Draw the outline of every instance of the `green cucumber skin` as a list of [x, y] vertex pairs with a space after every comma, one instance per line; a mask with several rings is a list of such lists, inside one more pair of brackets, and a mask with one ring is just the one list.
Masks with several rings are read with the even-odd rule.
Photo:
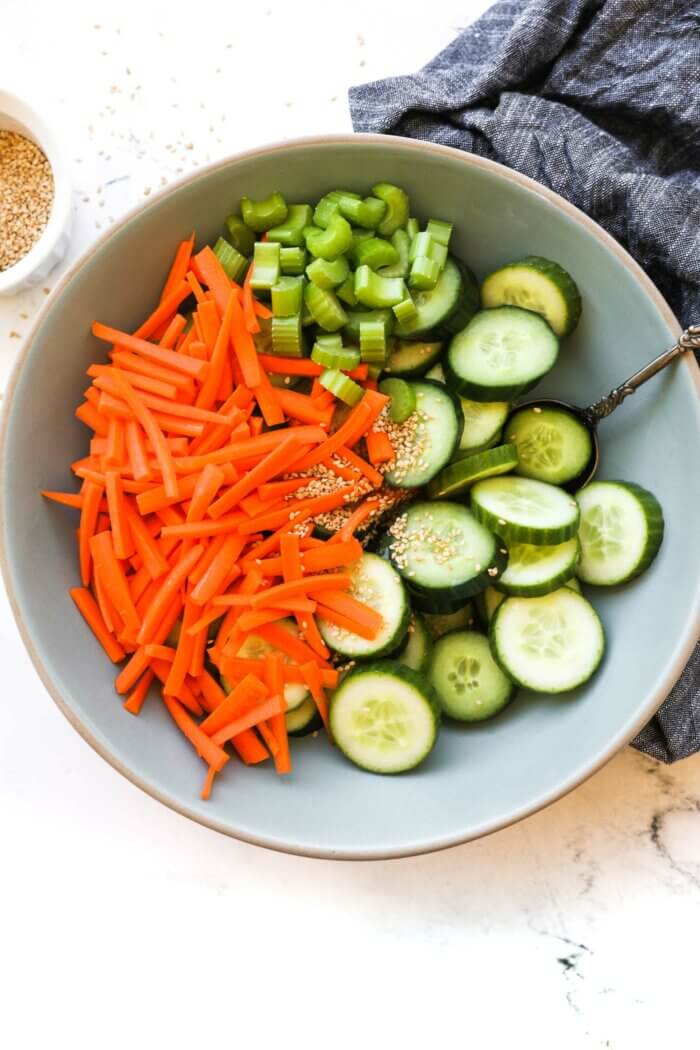
[[316, 709], [315, 713], [305, 725], [296, 729], [287, 729], [288, 736], [298, 738], [306, 736], [318, 731], [323, 728], [323, 723], [320, 715]]
[[534, 389], [543, 377], [539, 376], [532, 381], [524, 384], [503, 385], [497, 387], [481, 385], [465, 380], [458, 375], [451, 366], [448, 353], [444, 355], [442, 362], [448, 386], [455, 389], [461, 396], [473, 401], [486, 402], [492, 402], [496, 401], [511, 402]]
[[465, 327], [481, 307], [479, 284], [472, 270], [460, 259], [453, 256], [462, 276], [462, 291], [455, 308], [452, 312], [441, 324], [437, 326], [436, 330], [444, 339], [448, 339], [460, 331]]
[[457, 499], [477, 481], [489, 476], [495, 476], [512, 471], [517, 466], [518, 460], [517, 451], [514, 445], [504, 444], [482, 452], [477, 452], [461, 457], [444, 468], [428, 485], [428, 497], [436, 499]]
[[495, 589], [508, 596], [519, 597], [540, 597], [567, 585], [574, 575], [578, 566], [581, 553], [580, 544], [578, 544], [576, 554], [570, 563], [559, 573], [541, 584], [528, 586], [522, 585], [504, 584], [500, 578], [494, 584]]
[[[433, 645], [433, 635], [424, 618], [420, 612], [414, 610], [411, 617], [413, 624], [409, 623], [407, 636], [402, 645], [391, 657], [399, 663], [420, 673], [424, 673], [430, 661]], [[405, 662], [406, 650], [410, 642], [412, 633], [411, 628], [419, 633], [422, 650], [419, 666], [414, 666]]]
[[[423, 340], [427, 334], [431, 333], [436, 341], [449, 336], [453, 333], [448, 327], [452, 321], [460, 330], [467, 322], [463, 318], [470, 319], [479, 307], [479, 296], [478, 285], [473, 275], [462, 263], [453, 256], [449, 256], [447, 265], [438, 281], [436, 288], [440, 288], [440, 281], [451, 263], [458, 272], [460, 283], [454, 303], [450, 309], [437, 321], [423, 324], [413, 322], [403, 325], [397, 324], [394, 330], [396, 335], [405, 340]], [[471, 312], [471, 304], [477, 303]]]
[[526, 543], [534, 545], [556, 545], [564, 542], [577, 534], [580, 514], [567, 526], [538, 528], [512, 523], [504, 522], [502, 518], [479, 505], [473, 498], [470, 502], [470, 508], [475, 517], [484, 525], [507, 543]]
[[546, 258], [532, 255], [507, 265], [488, 275], [482, 286], [482, 290], [491, 276], [499, 275], [508, 270], [523, 266], [536, 271], [549, 280], [556, 286], [566, 305], [568, 314], [568, 320], [564, 329], [556, 333], [559, 338], [564, 338], [573, 332], [579, 323], [582, 311], [582, 302], [579, 290], [569, 273], [557, 263]]
[[463, 635], [469, 636], [473, 635], [478, 637], [491, 648], [491, 643], [488, 635], [479, 631], [459, 629], [442, 636], [435, 644], [428, 672], [429, 678], [441, 703], [443, 716], [465, 724], [471, 724], [492, 719], [502, 712], [515, 698], [517, 691], [517, 686], [491, 653], [494, 663], [510, 683], [510, 688], [507, 694], [497, 707], [486, 710], [478, 715], [467, 716], [463, 713], [457, 714], [455, 710], [448, 707], [448, 701], [443, 701], [439, 686], [435, 684], [436, 676], [435, 670], [439, 665], [442, 648], [453, 640], [454, 636]]
[[437, 739], [441, 721], [441, 707], [433, 686], [422, 673], [390, 660], [382, 660], [355, 667], [336, 688], [329, 698], [329, 724], [332, 736], [337, 747], [354, 765], [369, 772], [382, 775], [393, 776], [409, 770], [386, 771], [360, 764], [345, 752], [333, 729], [333, 719], [334, 707], [346, 683], [360, 675], [383, 674], [390, 675], [406, 683], [422, 695], [432, 715], [434, 728], [434, 734], [430, 745], [413, 767], [425, 760], [432, 750]]
[[[497, 632], [499, 615], [507, 604], [508, 597], [497, 608], [491, 619], [488, 629], [488, 635], [493, 657], [508, 678], [523, 689], [532, 690], [532, 686], [517, 677], [508, 667], [507, 660], [498, 645]], [[582, 679], [565, 690], [548, 690], [539, 686], [537, 691], [546, 693], [550, 695], [560, 695], [564, 692], [569, 692], [579, 687], [589, 681], [599, 668], [606, 651], [606, 642], [604, 630], [597, 612], [583, 596], [579, 595], [592, 611], [600, 626], [603, 643], [596, 661], [587, 675]], [[570, 589], [573, 594], [578, 593]]]
[[[494, 556], [491, 560], [491, 565], [470, 580], [446, 590], [424, 588], [414, 585], [411, 581], [404, 578], [413, 606], [423, 613], [436, 614], [452, 614], [465, 605], [467, 601], [477, 595], [488, 586], [494, 584], [506, 568], [508, 559], [507, 553], [503, 553], [503, 548], [496, 546]], [[491, 573], [489, 569], [496, 569]]]
[[424, 359], [417, 364], [403, 367], [392, 363], [394, 354], [409, 350], [410, 342], [403, 340], [404, 345], [395, 349], [389, 356], [384, 367], [384, 372], [392, 377], [403, 378], [421, 378], [432, 368], [440, 357], [444, 344], [440, 341], [433, 343], [424, 342], [419, 340], [414, 341], [416, 346], [422, 345], [434, 347], [434, 352], [424, 355]]
[[662, 544], [665, 528], [665, 522], [661, 505], [652, 492], [633, 482], [615, 480], [608, 483], [621, 487], [637, 498], [642, 507], [647, 525], [647, 537], [645, 546], [641, 556], [634, 569], [630, 574], [609, 584], [594, 583], [586, 579], [579, 571], [577, 574], [583, 582], [592, 586], [616, 586], [628, 582], [642, 574], [653, 562]]

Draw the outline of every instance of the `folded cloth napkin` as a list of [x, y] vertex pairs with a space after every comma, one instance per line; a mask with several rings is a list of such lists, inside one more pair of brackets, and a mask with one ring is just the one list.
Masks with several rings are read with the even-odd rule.
[[[418, 73], [351, 88], [350, 105], [354, 129], [422, 138], [494, 159], [547, 185], [585, 211], [627, 248], [658, 286], [684, 325], [700, 320], [700, 2], [692, 0], [501, 0]], [[700, 750], [700, 642], [685, 671], [655, 717], [632, 742], [636, 748], [670, 763]]]

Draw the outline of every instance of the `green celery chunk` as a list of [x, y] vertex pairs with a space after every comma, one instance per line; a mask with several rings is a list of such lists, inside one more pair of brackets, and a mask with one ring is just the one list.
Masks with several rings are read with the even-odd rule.
[[356, 266], [368, 265], [373, 270], [377, 270], [381, 267], [388, 266], [396, 263], [400, 257], [398, 251], [390, 241], [381, 238], [372, 237], [361, 240], [352, 250], [352, 256]]
[[278, 281], [271, 289], [271, 297], [273, 313], [275, 317], [284, 317], [295, 316], [300, 313], [303, 300], [303, 278], [298, 276], [281, 276]]
[[247, 260], [236, 248], [223, 238], [219, 237], [214, 247], [214, 253], [217, 257], [228, 277], [233, 281], [240, 282], [246, 271], [248, 264]]
[[434, 260], [425, 256], [419, 256], [412, 263], [408, 282], [410, 287], [420, 291], [434, 289], [440, 275], [440, 268], [438, 263]]
[[396, 423], [403, 423], [412, 415], [416, 407], [416, 399], [414, 387], [399, 377], [383, 380], [379, 386], [379, 391], [390, 398], [389, 414], [392, 421]]
[[432, 237], [435, 242], [445, 247], [449, 247], [450, 240], [453, 230], [453, 224], [446, 221], [431, 219], [427, 222], [426, 230]]
[[334, 332], [338, 330], [347, 323], [347, 315], [336, 295], [331, 291], [319, 287], [312, 283], [308, 283], [304, 291], [304, 301], [313, 319], [319, 326], [327, 331]]
[[407, 220], [405, 228], [410, 240], [412, 240], [420, 231], [418, 219], [414, 217], [411, 217]]
[[282, 245], [289, 247], [297, 247], [302, 246], [304, 242], [303, 231], [306, 226], [311, 224], [313, 211], [309, 204], [293, 204], [288, 207], [287, 216], [282, 224], [270, 228], [267, 232], [268, 240], [278, 242]]
[[287, 217], [288, 209], [287, 203], [281, 193], [275, 191], [266, 198], [256, 201], [246, 197], [241, 198], [241, 212], [245, 224], [257, 233], [264, 232], [283, 223]]
[[386, 332], [382, 321], [378, 320], [360, 322], [360, 356], [362, 361], [370, 363], [379, 363], [386, 361], [387, 353]]
[[252, 288], [259, 291], [269, 291], [278, 281], [280, 277], [280, 245], [275, 242], [256, 242], [254, 247], [253, 266], [253, 271], [250, 284]]
[[283, 274], [292, 275], [301, 275], [305, 272], [307, 253], [305, 249], [301, 247], [286, 247], [282, 246], [280, 249], [280, 266]]
[[341, 337], [338, 333], [324, 335], [318, 335], [311, 353], [311, 359], [316, 363], [326, 368], [333, 368], [348, 371], [358, 366], [360, 362], [360, 353], [356, 348], [343, 346]]
[[411, 321], [418, 316], [418, 310], [414, 301], [410, 295], [405, 299], [395, 305], [392, 309], [397, 321], [401, 324]]
[[300, 357], [304, 356], [301, 314], [299, 313], [293, 316], [282, 317], [273, 316], [271, 324], [272, 348], [275, 354], [291, 357]]
[[330, 368], [323, 372], [319, 379], [321, 385], [339, 399], [349, 406], [353, 406], [359, 402], [364, 395], [364, 391], [362, 387], [339, 370], [334, 368]]
[[346, 253], [352, 245], [352, 230], [349, 223], [337, 212], [331, 216], [326, 228], [306, 227], [304, 233], [307, 248], [314, 257], [321, 258], [331, 261]]
[[343, 284], [350, 274], [350, 268], [345, 256], [340, 256], [332, 261], [321, 258], [316, 258], [306, 267], [306, 274], [309, 279], [320, 287], [329, 290]]
[[417, 234], [410, 243], [409, 254], [409, 262], [412, 263], [417, 257], [431, 257], [431, 251], [433, 244], [432, 236], [426, 230]]
[[249, 257], [252, 253], [255, 240], [254, 233], [244, 222], [241, 216], [237, 214], [232, 214], [226, 218], [226, 224], [233, 247], [244, 256]]
[[336, 293], [339, 298], [349, 306], [355, 306], [357, 302], [357, 299], [354, 293], [354, 277], [352, 273], [349, 274], [345, 281], [336, 289]]
[[356, 226], [375, 229], [384, 218], [387, 208], [386, 203], [375, 197], [368, 197], [363, 200], [353, 196], [343, 195], [338, 202], [338, 207], [341, 213], [345, 218]]
[[369, 266], [363, 264], [355, 272], [355, 278], [354, 291], [360, 303], [371, 308], [391, 307], [406, 298], [406, 288], [402, 278], [383, 277], [371, 270]]
[[382, 236], [389, 236], [397, 229], [405, 226], [409, 216], [409, 198], [405, 191], [390, 183], [378, 183], [372, 187], [372, 194], [384, 202], [387, 206], [385, 214], [377, 229]]
[[398, 229], [392, 234], [390, 239], [392, 246], [396, 249], [398, 257], [396, 262], [391, 265], [383, 266], [379, 271], [382, 276], [393, 277], [407, 277], [409, 272], [409, 258], [410, 239], [407, 233], [404, 229]]
[[386, 308], [387, 309], [367, 310], [361, 311], [355, 310], [349, 313], [347, 321], [345, 326], [345, 330], [348, 340], [354, 343], [359, 343], [360, 335], [360, 326], [362, 322], [371, 321], [380, 321], [384, 327], [387, 339], [393, 330], [395, 319], [392, 309]]

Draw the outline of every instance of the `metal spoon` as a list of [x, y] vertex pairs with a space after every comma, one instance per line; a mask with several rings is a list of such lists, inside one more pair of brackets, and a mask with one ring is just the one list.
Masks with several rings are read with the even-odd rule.
[[700, 325], [691, 325], [682, 334], [674, 346], [660, 355], [634, 374], [622, 384], [586, 408], [582, 408], [567, 402], [554, 399], [540, 399], [515, 405], [511, 416], [524, 408], [539, 407], [554, 407], [570, 412], [581, 420], [589, 430], [592, 438], [592, 452], [588, 463], [582, 473], [561, 487], [574, 491], [579, 489], [593, 479], [599, 463], [600, 451], [597, 433], [597, 423], [611, 414], [628, 395], [632, 394], [641, 386], [661, 371], [674, 360], [689, 350], [700, 350]]

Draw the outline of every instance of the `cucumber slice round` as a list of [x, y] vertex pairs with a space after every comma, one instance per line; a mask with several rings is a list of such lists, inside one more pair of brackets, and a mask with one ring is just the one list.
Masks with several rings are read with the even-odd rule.
[[508, 704], [516, 693], [513, 682], [507, 677], [492, 656], [488, 638], [478, 631], [456, 631], [446, 635], [436, 642], [430, 663], [428, 677], [437, 694], [444, 714], [454, 719], [465, 722], [481, 721], [494, 716]]
[[593, 453], [593, 443], [589, 429], [574, 414], [563, 409], [534, 405], [515, 411], [509, 420], [506, 428], [507, 440], [517, 447], [519, 463], [515, 471], [518, 475], [554, 484], [562, 485], [578, 477], [586, 468]]
[[393, 657], [397, 662], [419, 672], [424, 672], [429, 662], [433, 644], [433, 638], [424, 618], [419, 612], [412, 612], [404, 645]]
[[444, 369], [448, 384], [464, 397], [483, 402], [512, 400], [533, 387], [556, 363], [559, 350], [559, 341], [547, 323], [535, 313], [510, 306], [480, 311], [460, 333], [453, 338], [444, 359]]
[[468, 302], [470, 288], [462, 269], [454, 258], [449, 257], [433, 289], [425, 291], [412, 290], [412, 296], [418, 313], [412, 319], [396, 325], [395, 334], [402, 339], [418, 339], [432, 330], [449, 324], [451, 318], [460, 317], [460, 323], [463, 316], [472, 315], [478, 308], [478, 291], [470, 297], [475, 301], [470, 314]]
[[[384, 366], [384, 371], [392, 376], [404, 378], [418, 378], [425, 374], [439, 357], [444, 344], [440, 342], [429, 342], [396, 340]], [[431, 375], [430, 378], [438, 378]]]
[[375, 554], [365, 552], [348, 570], [352, 578], [351, 587], [346, 593], [369, 606], [382, 616], [383, 624], [375, 638], [370, 640], [326, 620], [320, 608], [317, 615], [319, 630], [326, 644], [336, 652], [354, 659], [373, 658], [393, 652], [401, 643], [406, 634], [410, 615], [410, 610], [405, 590], [398, 572], [384, 559]]
[[505, 599], [506, 595], [500, 592], [493, 586], [489, 586], [476, 597], [475, 602], [477, 611], [480, 619], [483, 625], [488, 628], [489, 625], [497, 608]]
[[526, 688], [545, 693], [562, 693], [580, 686], [591, 677], [599, 665], [604, 652], [605, 638], [600, 619], [588, 601], [570, 588], [563, 587], [543, 597], [531, 598], [509, 597], [498, 608], [491, 622], [489, 635], [494, 656], [506, 674], [515, 682]]
[[[510, 409], [510, 402], [478, 402], [460, 396], [460, 403], [464, 420], [464, 425], [457, 455], [460, 459], [465, 454], [483, 450], [497, 443]], [[426, 377], [441, 382], [446, 382], [442, 365], [438, 362], [426, 373]]]
[[416, 607], [422, 611], [452, 613], [501, 574], [507, 561], [507, 554], [494, 535], [478, 521], [466, 507], [456, 503], [435, 501], [414, 503], [395, 519], [386, 535], [383, 548], [405, 580]]
[[390, 398], [389, 415], [393, 423], [403, 423], [412, 415], [416, 407], [416, 394], [413, 386], [400, 378], [390, 378], [382, 381], [379, 385], [379, 391]]
[[518, 455], [514, 444], [505, 444], [491, 449], [465, 456], [448, 465], [428, 485], [428, 495], [432, 498], [456, 498], [477, 481], [493, 476], [509, 473], [518, 465]]
[[286, 728], [289, 735], [299, 737], [307, 735], [322, 728], [323, 724], [316, 705], [311, 698], [307, 697], [301, 704], [292, 710], [288, 710], [285, 715]]
[[452, 631], [474, 626], [474, 608], [471, 602], [467, 602], [452, 613], [434, 614], [425, 614], [424, 618], [433, 638], [437, 639]]
[[410, 383], [415, 395], [416, 409], [403, 424], [392, 424], [390, 434], [396, 454], [384, 476], [387, 484], [397, 488], [415, 488], [426, 484], [449, 462], [460, 440], [462, 421], [458, 401], [443, 385], [427, 380], [421, 380]]
[[380, 661], [354, 670], [343, 679], [330, 698], [329, 716], [331, 733], [338, 748], [356, 765], [370, 772], [385, 774], [395, 774], [413, 769], [425, 759], [432, 749], [436, 740], [440, 721], [439, 703], [432, 687], [423, 675], [393, 661]]
[[486, 308], [511, 305], [532, 311], [543, 316], [558, 336], [563, 337], [571, 333], [577, 326], [581, 312], [581, 299], [577, 286], [567, 271], [557, 263], [538, 256], [530, 256], [495, 271], [484, 280], [481, 290], [482, 305]]
[[563, 490], [539, 481], [512, 476], [491, 478], [476, 483], [471, 490], [471, 506], [474, 513], [481, 522], [509, 543], [528, 543], [538, 545], [552, 545], [562, 543], [576, 535], [579, 519], [579, 511], [577, 501]]
[[610, 586], [623, 583], [639, 575], [652, 563], [661, 545], [664, 529], [664, 520], [661, 506], [651, 492], [629, 481], [592, 482], [579, 492], [576, 497], [581, 513], [579, 531], [582, 553], [577, 573], [582, 582], [602, 586]]
[[512, 544], [508, 548], [508, 566], [495, 585], [496, 589], [506, 594], [527, 597], [542, 596], [566, 584], [571, 578], [576, 570], [580, 554], [580, 546], [577, 537], [573, 538], [561, 544], [551, 545]]

